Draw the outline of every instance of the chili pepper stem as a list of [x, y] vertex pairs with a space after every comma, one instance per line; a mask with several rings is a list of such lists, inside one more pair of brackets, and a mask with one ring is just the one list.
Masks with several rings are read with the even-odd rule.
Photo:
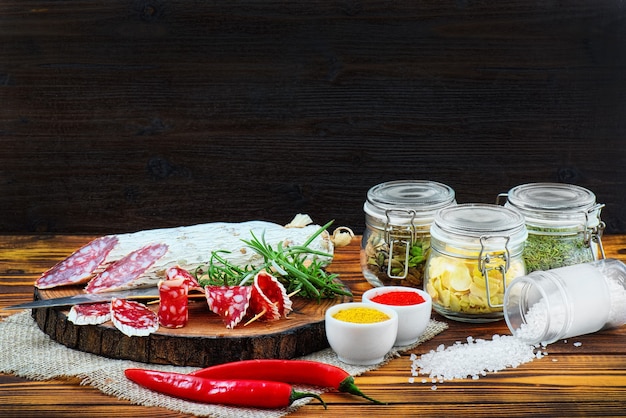
[[318, 395], [314, 393], [308, 392], [301, 392], [293, 390], [292, 390], [289, 401], [290, 405], [291, 404], [295, 401], [301, 399], [308, 398], [312, 397], [319, 400], [324, 408], [325, 409], [327, 409], [327, 406], [324, 400]]
[[376, 404], [385, 405], [386, 403], [377, 400], [370, 397], [366, 395], [355, 385], [353, 376], [348, 376], [339, 384], [338, 391], [348, 393], [358, 396], [362, 397]]

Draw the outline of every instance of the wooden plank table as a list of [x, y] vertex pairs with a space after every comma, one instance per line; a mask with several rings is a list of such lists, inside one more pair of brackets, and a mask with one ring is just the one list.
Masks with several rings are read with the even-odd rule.
[[[435, 389], [431, 383], [421, 383], [421, 377], [410, 383], [410, 351], [377, 370], [357, 377], [356, 382], [368, 395], [390, 403], [384, 406], [370, 404], [359, 398], [333, 393], [324, 394], [329, 410], [325, 410], [315, 403], [305, 405], [290, 417], [327, 416], [357, 417], [385, 415], [389, 417], [424, 416], [592, 416], [617, 416], [626, 414], [626, 326], [552, 344], [547, 349], [549, 356], [515, 368], [488, 375], [477, 380], [467, 379], [438, 383]], [[57, 417], [73, 416], [110, 417], [179, 417], [186, 416], [162, 409], [137, 406], [104, 394], [89, 386], [80, 386], [76, 380], [31, 381], [13, 376], [0, 374], [0, 416], [34, 416]], [[94, 237], [73, 236], [0, 236], [0, 308], [32, 299], [34, 281], [39, 274]], [[465, 340], [467, 336], [490, 339], [494, 333], [509, 334], [504, 321], [484, 325], [462, 324], [447, 320], [449, 329], [412, 351], [418, 355], [443, 344], [448, 345]], [[357, 236], [349, 246], [338, 249], [331, 268], [353, 289], [357, 300], [371, 286], [362, 278], [359, 265], [359, 240]], [[626, 235], [607, 235], [603, 239], [607, 256], [626, 261]], [[15, 312], [0, 310], [0, 319]], [[574, 341], [583, 344], [575, 347]]]

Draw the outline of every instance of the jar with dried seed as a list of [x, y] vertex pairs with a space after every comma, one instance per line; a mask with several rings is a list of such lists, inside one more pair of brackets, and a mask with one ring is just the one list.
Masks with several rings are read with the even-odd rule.
[[363, 235], [361, 247], [361, 266], [363, 274], [367, 281], [374, 286], [401, 285], [421, 288], [423, 284], [424, 265], [430, 249], [430, 226], [435, 213], [440, 209], [456, 204], [454, 190], [448, 186], [434, 181], [412, 180], [400, 180], [380, 184], [371, 188], [368, 192], [364, 207], [366, 223], [366, 229]]

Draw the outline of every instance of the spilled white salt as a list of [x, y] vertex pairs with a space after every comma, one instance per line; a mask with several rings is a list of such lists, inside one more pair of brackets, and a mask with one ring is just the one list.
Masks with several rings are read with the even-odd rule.
[[424, 354], [419, 357], [415, 355], [411, 355], [412, 363], [411, 369], [413, 375], [426, 374], [432, 379], [441, 381], [467, 378], [478, 379], [490, 372], [496, 372], [508, 368], [514, 368], [524, 363], [532, 361], [536, 356], [534, 347], [513, 336], [502, 336], [495, 334], [491, 340], [468, 338], [466, 343], [457, 342], [447, 348], [441, 345], [436, 349]]

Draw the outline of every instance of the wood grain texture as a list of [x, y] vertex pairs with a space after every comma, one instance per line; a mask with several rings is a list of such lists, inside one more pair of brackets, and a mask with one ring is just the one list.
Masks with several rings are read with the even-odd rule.
[[[490, 339], [494, 334], [509, 334], [503, 321], [487, 324], [464, 324], [446, 320], [450, 328], [429, 341], [378, 369], [356, 377], [356, 384], [366, 393], [389, 403], [383, 406], [373, 405], [359, 398], [337, 393], [323, 394], [329, 410], [324, 410], [317, 404], [306, 405], [289, 416], [297, 417], [322, 416], [365, 417], [449, 416], [470, 417], [498, 416], [505, 417], [547, 416], [623, 416], [626, 401], [626, 326], [551, 344], [548, 348], [549, 356], [515, 368], [490, 374], [477, 380], [465, 379], [436, 384], [436, 390], [431, 381], [408, 383], [411, 376], [411, 352], [420, 355], [442, 344], [450, 345], [469, 337]], [[137, 406], [103, 394], [74, 380], [30, 381], [10, 375], [0, 375], [0, 393], [2, 417], [61, 417], [80, 416], [109, 417], [148, 416], [186, 417], [167, 410]], [[0, 308], [33, 299], [33, 282], [42, 272], [94, 237], [84, 236], [0, 236]], [[362, 278], [359, 264], [359, 236], [349, 246], [338, 249], [331, 268], [351, 287], [357, 299], [371, 286]], [[607, 256], [626, 261], [626, 235], [607, 235], [604, 240]], [[0, 318], [14, 312], [0, 309]], [[578, 348], [573, 342], [583, 343]]]
[[217, 221], [263, 219], [286, 224], [296, 212], [308, 213], [318, 222], [334, 219], [362, 234], [364, 224], [362, 206], [367, 190], [382, 181], [409, 178], [438, 180], [455, 188], [459, 202], [493, 202], [496, 195], [521, 183], [550, 181], [574, 183], [592, 190], [606, 207], [602, 214], [610, 233], [626, 233], [626, 121], [626, 77], [626, 11], [618, 0], [527, 3], [519, 0], [469, 2], [352, 0], [205, 2], [162, 0], [52, 2], [40, 0], [6, 1], [0, 5], [0, 195], [0, 233], [109, 233]]

